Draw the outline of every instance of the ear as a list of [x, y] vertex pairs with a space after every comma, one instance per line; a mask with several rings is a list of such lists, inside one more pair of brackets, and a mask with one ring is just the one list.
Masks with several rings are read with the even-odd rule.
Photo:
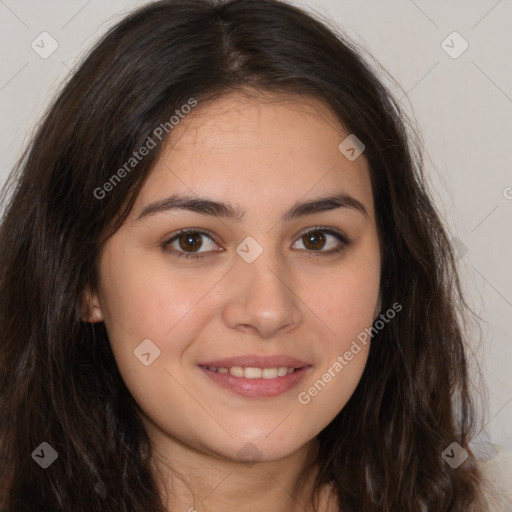
[[82, 299], [82, 306], [81, 319], [83, 322], [96, 323], [104, 320], [103, 313], [98, 297], [97, 293], [91, 292], [90, 287], [87, 285], [83, 292]]

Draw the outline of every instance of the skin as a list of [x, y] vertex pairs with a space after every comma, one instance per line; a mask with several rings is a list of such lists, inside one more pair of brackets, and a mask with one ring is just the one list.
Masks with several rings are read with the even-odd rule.
[[[165, 149], [139, 194], [130, 216], [102, 249], [100, 260], [100, 285], [97, 293], [86, 292], [90, 322], [104, 321], [119, 369], [127, 386], [139, 405], [154, 448], [154, 466], [159, 472], [162, 490], [169, 493], [168, 510], [200, 511], [304, 511], [312, 475], [304, 486], [299, 480], [301, 470], [317, 448], [316, 435], [339, 413], [355, 390], [367, 360], [369, 343], [305, 406], [296, 397], [319, 380], [365, 328], [369, 328], [379, 312], [380, 256], [368, 165], [363, 155], [350, 162], [337, 147], [348, 134], [331, 111], [319, 101], [307, 97], [279, 98], [259, 93], [258, 98], [232, 93], [210, 103], [200, 104], [175, 127]], [[289, 354], [313, 365], [304, 382], [277, 397], [244, 398], [216, 385], [197, 366], [199, 362], [245, 354]], [[162, 212], [136, 220], [143, 206], [175, 193], [197, 195], [238, 204], [247, 211], [243, 222], [181, 210]], [[346, 206], [282, 222], [279, 217], [295, 203], [329, 195], [344, 191], [364, 205], [367, 215]], [[183, 228], [209, 229], [215, 236], [199, 236], [203, 258], [179, 258], [161, 245]], [[344, 244], [329, 234], [317, 248], [301, 236], [319, 225], [345, 233], [351, 242], [338, 254], [316, 256]], [[254, 262], [248, 264], [234, 250], [248, 235], [254, 238], [264, 250]], [[133, 354], [143, 339], [150, 339], [160, 349], [160, 356], [146, 367]], [[257, 462], [248, 465], [237, 452], [249, 442], [258, 448]], [[320, 504], [320, 511], [337, 510], [326, 489]], [[197, 254], [185, 243], [173, 242], [172, 247], [177, 252]]]

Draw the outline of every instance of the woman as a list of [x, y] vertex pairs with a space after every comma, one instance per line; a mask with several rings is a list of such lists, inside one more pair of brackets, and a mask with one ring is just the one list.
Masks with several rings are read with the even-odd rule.
[[352, 44], [301, 10], [276, 0], [172, 1], [146, 5], [118, 24], [95, 46], [53, 104], [20, 165], [0, 230], [1, 363], [0, 508], [6, 511], [165, 511], [184, 510], [451, 511], [485, 510], [483, 478], [468, 444], [476, 428], [459, 313], [464, 306], [448, 240], [422, 179], [421, 155], [409, 135], [398, 106]]

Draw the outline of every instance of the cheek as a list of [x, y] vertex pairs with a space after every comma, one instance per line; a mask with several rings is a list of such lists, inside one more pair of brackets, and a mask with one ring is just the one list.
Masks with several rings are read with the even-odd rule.
[[326, 294], [311, 299], [321, 313], [326, 335], [322, 339], [321, 357], [313, 375], [301, 388], [297, 398], [299, 406], [315, 416], [315, 425], [327, 425], [343, 408], [349, 400], [359, 383], [367, 361], [370, 348], [370, 331], [375, 315], [379, 289], [378, 271], [371, 276], [364, 274], [365, 279], [360, 279], [362, 274], [354, 272], [347, 275], [340, 275], [335, 285], [331, 284]]
[[[130, 256], [121, 247], [114, 245], [105, 252], [100, 263], [101, 275], [101, 301], [105, 322], [113, 352], [122, 374], [141, 365], [134, 356], [134, 352], [143, 341], [149, 339], [158, 346], [164, 334], [172, 329], [179, 319], [184, 317], [191, 308], [190, 302], [199, 292], [195, 293], [193, 287], [189, 287], [188, 292], [184, 294], [182, 281], [162, 278], [160, 267], [155, 262], [138, 260], [135, 250]], [[145, 342], [151, 349], [151, 343]]]
[[373, 243], [372, 246], [353, 254], [332, 273], [331, 279], [323, 279], [321, 285], [316, 287], [317, 292], [308, 297], [326, 328], [323, 332], [328, 333], [322, 340], [322, 362], [300, 397], [298, 402], [306, 406], [314, 401], [316, 409], [324, 418], [327, 423], [341, 410], [350, 398], [358, 384], [366, 364], [370, 347], [372, 323], [376, 317], [379, 297], [380, 271], [379, 254]]
[[[102, 277], [102, 304], [108, 305], [105, 323], [113, 353], [121, 375], [130, 393], [143, 412], [170, 431], [181, 426], [180, 419], [174, 417], [174, 411], [179, 409], [181, 417], [192, 417], [198, 412], [183, 387], [183, 376], [178, 369], [183, 353], [194, 338], [196, 330], [200, 328], [197, 313], [206, 314], [200, 299], [208, 288], [206, 280], [190, 279], [170, 274], [161, 261], [144, 261], [128, 258], [127, 254], [110, 250], [110, 261], [118, 261], [119, 265], [110, 265], [108, 258], [102, 263], [107, 270]], [[185, 431], [190, 427], [186, 425], [181, 428]]]
[[380, 284], [380, 265], [377, 253], [372, 251], [364, 255], [354, 255], [332, 275], [331, 279], [325, 280], [322, 286], [312, 299], [322, 314], [333, 335], [331, 339], [341, 350], [345, 346], [348, 340], [354, 338], [364, 329], [371, 326], [378, 312], [378, 307]]
[[111, 327], [116, 328], [115, 323], [123, 325], [125, 332], [135, 335], [161, 337], [172, 328], [175, 323], [189, 312], [202, 296], [208, 283], [208, 279], [198, 279], [197, 274], [191, 274], [188, 278], [186, 272], [172, 272], [171, 266], [167, 266], [164, 259], [156, 251], [152, 254], [144, 254], [143, 250], [138, 251], [132, 248], [130, 253], [123, 251], [122, 243], [117, 243], [106, 252], [101, 261], [102, 305], [106, 305]]

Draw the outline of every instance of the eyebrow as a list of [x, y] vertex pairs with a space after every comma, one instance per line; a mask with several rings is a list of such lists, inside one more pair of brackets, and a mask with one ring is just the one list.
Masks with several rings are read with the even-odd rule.
[[[137, 220], [161, 213], [173, 210], [182, 210], [191, 211], [196, 213], [229, 219], [238, 222], [243, 221], [245, 217], [245, 210], [238, 204], [226, 202], [220, 202], [204, 197], [197, 197], [178, 194], [174, 194], [166, 198], [151, 203], [143, 207], [138, 215]], [[368, 217], [367, 210], [361, 202], [346, 193], [339, 193], [328, 196], [296, 203], [280, 217], [281, 222], [288, 222], [299, 217], [332, 210], [339, 208], [347, 208], [359, 212]]]

